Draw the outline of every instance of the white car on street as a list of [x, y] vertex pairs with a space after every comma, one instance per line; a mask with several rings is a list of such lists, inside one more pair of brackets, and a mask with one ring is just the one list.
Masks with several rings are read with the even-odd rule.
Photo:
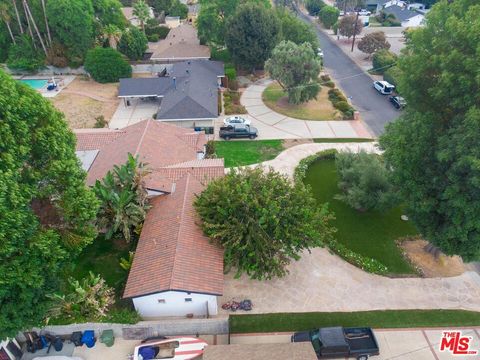
[[370, 16], [371, 14], [371, 12], [365, 9], [362, 9], [358, 12], [359, 16]]
[[232, 126], [240, 124], [246, 125], [250, 125], [251, 124], [251, 120], [244, 118], [240, 116], [232, 116], [224, 119], [224, 121], [223, 121], [225, 126]]
[[373, 84], [374, 88], [379, 92], [384, 95], [388, 95], [393, 93], [393, 91], [395, 88], [395, 86], [391, 84], [386, 81], [375, 81]]

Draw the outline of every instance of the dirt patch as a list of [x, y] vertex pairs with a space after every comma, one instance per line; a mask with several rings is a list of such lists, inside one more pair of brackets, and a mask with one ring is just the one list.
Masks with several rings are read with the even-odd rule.
[[96, 118], [102, 114], [107, 122], [111, 119], [119, 103], [117, 96], [118, 92], [118, 84], [101, 84], [89, 79], [85, 77], [77, 77], [74, 81], [67, 86], [62, 92], [55, 97], [50, 99], [56, 108], [63, 112], [70, 127], [74, 129], [77, 128], [91, 128], [95, 126]]
[[310, 143], [314, 143], [312, 139], [307, 139], [303, 138], [301, 139], [286, 139], [282, 141], [283, 148], [286, 149], [302, 144]]
[[465, 266], [462, 260], [459, 256], [447, 256], [441, 253], [437, 258], [432, 254], [424, 250], [424, 247], [429, 243], [424, 240], [406, 240], [400, 245], [408, 259], [418, 268], [419, 268], [425, 277], [451, 277], [460, 275], [466, 271]]

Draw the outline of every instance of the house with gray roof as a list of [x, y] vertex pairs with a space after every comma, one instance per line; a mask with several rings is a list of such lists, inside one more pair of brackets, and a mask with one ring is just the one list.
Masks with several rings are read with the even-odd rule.
[[164, 76], [153, 78], [138, 78], [120, 79], [120, 84], [118, 97], [124, 99], [124, 106], [130, 106], [130, 101], [137, 98], [159, 104], [155, 119], [159, 121], [171, 123], [183, 127], [213, 127], [213, 120], [218, 117], [218, 103], [219, 99], [218, 92], [224, 73], [224, 66], [222, 62], [206, 60], [193, 60], [175, 63]]
[[417, 27], [423, 25], [424, 21], [424, 15], [415, 11], [409, 10], [408, 8], [395, 5], [390, 6], [386, 7], [382, 10], [387, 14], [393, 14], [398, 21], [400, 22], [402, 27]]

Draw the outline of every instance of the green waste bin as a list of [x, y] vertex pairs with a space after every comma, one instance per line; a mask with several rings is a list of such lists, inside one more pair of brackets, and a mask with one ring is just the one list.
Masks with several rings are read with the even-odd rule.
[[113, 330], [109, 329], [110, 330], [104, 330], [101, 335], [100, 338], [100, 342], [105, 344], [108, 348], [109, 347], [113, 346], [114, 342], [114, 337]]

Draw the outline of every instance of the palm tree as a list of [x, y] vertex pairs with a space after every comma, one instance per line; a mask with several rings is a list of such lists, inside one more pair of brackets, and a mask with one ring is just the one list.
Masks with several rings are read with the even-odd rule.
[[145, 23], [150, 17], [150, 9], [149, 7], [144, 0], [137, 0], [133, 5], [133, 15], [137, 17], [141, 24], [141, 26], [144, 33], [145, 31]]
[[26, 6], [25, 1], [22, 1], [22, 3], [25, 15], [27, 22], [27, 24], [31, 39], [32, 39], [32, 43], [35, 49], [37, 49], [37, 47], [34, 38], [30, 23], [30, 22], [27, 9]]
[[[34, 18], [31, 13], [30, 8], [28, 4], [27, 0], [23, 0], [24, 5], [27, 18], [29, 17], [32, 23], [38, 38], [41, 44], [43, 50], [46, 56], [48, 55], [46, 47], [43, 41], [43, 39], [40, 33]], [[32, 36], [32, 41], [33, 39], [33, 34]]]
[[11, 19], [9, 6], [5, 3], [1, 3], [0, 6], [0, 16], [5, 23], [7, 27], [13, 43], [16, 44], [15, 38], [11, 29], [10, 22], [11, 24]]
[[42, 7], [43, 11], [44, 19], [47, 33], [48, 41], [48, 42], [51, 47], [52, 41], [49, 27], [47, 15], [46, 13], [45, 0], [41, 0]]
[[24, 32], [22, 24], [19, 13], [16, 2], [16, 0], [12, 0], [13, 5], [16, 15], [18, 24], [20, 31], [21, 34], [25, 33]]
[[103, 28], [103, 37], [104, 39], [108, 39], [109, 45], [111, 48], [116, 49], [117, 47], [118, 42], [122, 36], [122, 32], [117, 26], [110, 24]]

